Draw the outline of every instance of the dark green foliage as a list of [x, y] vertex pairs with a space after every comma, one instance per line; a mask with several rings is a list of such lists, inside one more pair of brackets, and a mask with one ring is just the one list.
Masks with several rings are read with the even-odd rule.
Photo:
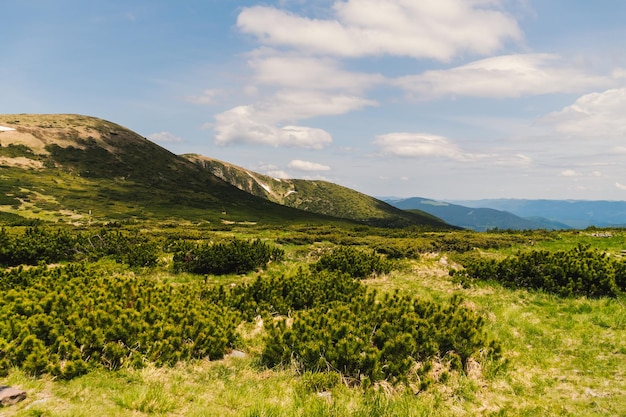
[[346, 274], [324, 271], [312, 274], [300, 270], [294, 276], [268, 277], [259, 276], [254, 282], [235, 287], [227, 293], [222, 289], [217, 291], [217, 299], [225, 300], [227, 304], [243, 314], [245, 318], [249, 320], [258, 315], [278, 314], [287, 315], [294, 311], [309, 309], [336, 301], [346, 302], [365, 293], [365, 287]]
[[158, 245], [147, 236], [143, 236], [137, 233], [131, 234], [123, 232], [119, 230], [110, 230], [116, 226], [101, 229], [98, 233], [92, 234], [80, 234], [75, 238], [74, 255], [70, 260], [80, 259], [85, 256], [90, 262], [104, 257], [112, 257], [118, 262], [127, 264], [132, 267], [152, 267], [156, 266], [158, 258]]
[[266, 266], [271, 261], [281, 261], [285, 253], [281, 249], [273, 247], [259, 240], [254, 240], [250, 242], [235, 239], [228, 243], [204, 243], [198, 244], [185, 251], [179, 251], [174, 254], [174, 270], [201, 274], [241, 274], [253, 271], [258, 268]]
[[563, 296], [582, 296], [595, 297], [608, 296], [615, 297], [622, 291], [626, 291], [626, 261], [608, 257], [605, 253], [594, 250], [588, 246], [580, 245], [570, 250], [553, 252], [544, 250], [521, 253], [514, 257], [509, 257], [500, 261], [491, 259], [473, 258], [467, 258], [464, 264], [465, 270], [450, 272], [465, 279], [495, 280], [508, 287], [515, 288], [537, 289]]
[[320, 271], [325, 270], [346, 273], [355, 278], [365, 278], [375, 274], [385, 274], [391, 272], [391, 263], [381, 256], [374, 253], [366, 253], [350, 247], [339, 247], [334, 249], [331, 253], [323, 255], [313, 266], [313, 270]]
[[167, 366], [191, 358], [222, 358], [225, 349], [236, 340], [235, 329], [238, 315], [230, 309], [201, 296], [201, 286], [175, 287], [140, 278], [125, 276], [103, 276], [84, 266], [72, 265], [50, 269], [44, 266], [0, 273], [0, 292], [3, 296], [0, 305], [0, 367], [6, 371], [8, 366], [17, 366], [32, 374], [50, 373], [61, 378], [71, 378], [86, 372], [91, 367], [119, 368], [125, 366], [141, 366], [145, 361]]
[[41, 262], [50, 263], [68, 259], [72, 250], [74, 238], [66, 232], [59, 230], [52, 232], [46, 229], [37, 227], [29, 227], [21, 234], [12, 234], [5, 228], [0, 229], [0, 265], [9, 266], [13, 266], [23, 264], [35, 265]]
[[112, 232], [104, 228], [96, 234], [81, 233], [73, 234], [61, 229], [54, 231], [41, 227], [28, 227], [24, 232], [10, 231], [6, 228], [0, 229], [0, 265], [8, 266], [25, 265], [36, 265], [40, 263], [53, 263], [63, 261], [69, 261], [86, 260], [93, 261], [109, 255], [121, 263], [125, 263], [133, 267], [155, 266], [157, 262], [158, 245], [146, 237], [136, 234], [132, 235], [119, 231]]
[[407, 382], [413, 371], [422, 376], [429, 371], [432, 360], [436, 357], [458, 358], [458, 366], [462, 369], [468, 359], [482, 350], [488, 351], [496, 357], [500, 352], [499, 345], [488, 340], [483, 331], [483, 320], [478, 314], [460, 305], [460, 299], [454, 298], [448, 305], [441, 305], [395, 294], [378, 301], [375, 294], [371, 292], [354, 297], [350, 303], [337, 301], [294, 314], [292, 325], [285, 319], [278, 319], [267, 326], [268, 336], [262, 359], [267, 366], [294, 364], [300, 372], [316, 372], [335, 371], [357, 384], [367, 381], [387, 380], [391, 382]]

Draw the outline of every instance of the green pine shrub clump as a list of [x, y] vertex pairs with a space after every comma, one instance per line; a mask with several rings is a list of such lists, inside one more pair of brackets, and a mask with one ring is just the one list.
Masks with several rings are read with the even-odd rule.
[[273, 247], [259, 240], [247, 241], [234, 239], [228, 243], [216, 243], [182, 244], [184, 250], [177, 250], [174, 254], [174, 270], [178, 272], [189, 272], [199, 274], [213, 274], [217, 275], [232, 274], [244, 274], [265, 266], [271, 261], [282, 261], [285, 252], [281, 249]]
[[322, 255], [318, 261], [312, 266], [313, 270], [318, 271], [328, 270], [329, 271], [338, 271], [349, 275], [355, 278], [366, 278], [375, 275], [388, 274], [392, 268], [392, 263], [381, 256], [374, 253], [367, 253], [351, 247], [345, 247], [341, 246], [336, 248], [330, 253]]
[[0, 229], [0, 266], [35, 265], [42, 263], [70, 262], [83, 260], [94, 261], [104, 257], [111, 257], [118, 262], [127, 264], [132, 267], [155, 267], [158, 259], [158, 245], [147, 237], [136, 234], [131, 234], [120, 231], [113, 232], [107, 229], [103, 229], [95, 233], [81, 233], [71, 234], [67, 231], [61, 229], [54, 231], [41, 227], [28, 227], [22, 232], [10, 231], [5, 228]]
[[269, 276], [259, 276], [253, 283], [240, 285], [230, 289], [227, 293], [223, 287], [213, 291], [212, 297], [218, 302], [223, 302], [243, 314], [245, 319], [250, 320], [259, 315], [269, 317], [277, 315], [289, 315], [294, 311], [310, 309], [336, 301], [345, 302], [350, 302], [353, 297], [365, 294], [365, 287], [348, 275], [336, 272], [322, 271], [313, 274], [300, 268], [297, 273], [292, 276], [273, 277]]
[[458, 277], [462, 280], [494, 280], [510, 288], [521, 288], [539, 290], [565, 297], [579, 296], [596, 297], [608, 296], [615, 297], [621, 292], [626, 291], [626, 261], [612, 258], [605, 253], [592, 249], [588, 245], [579, 245], [571, 250], [552, 252], [544, 250], [536, 250], [499, 260], [470, 257], [465, 259], [462, 270], [452, 270], [451, 274]]
[[28, 269], [18, 268], [0, 273], [0, 291], [3, 295], [0, 305], [0, 375], [14, 365], [33, 375], [48, 373], [56, 377], [69, 379], [84, 373], [95, 366], [113, 370], [125, 366], [142, 366], [147, 362], [163, 365], [171, 365], [179, 361], [194, 358], [221, 358], [228, 347], [237, 339], [235, 330], [238, 314], [231, 309], [201, 296], [201, 289], [197, 286], [179, 287], [157, 283], [148, 279], [129, 276], [104, 276], [84, 265], [72, 264], [64, 267], [50, 268], [43, 266]]
[[298, 312], [290, 318], [280, 318], [268, 323], [266, 344], [262, 354], [262, 362], [269, 367], [284, 366], [295, 366], [299, 372], [338, 372], [347, 380], [355, 384], [368, 384], [383, 380], [395, 383], [423, 382], [421, 388], [425, 387], [432, 361], [438, 358], [445, 358], [452, 368], [462, 371], [469, 358], [478, 355], [480, 351], [498, 358], [501, 351], [500, 343], [488, 339], [483, 330], [483, 318], [475, 312], [462, 306], [460, 298], [453, 298], [449, 304], [442, 305], [396, 294], [378, 300], [375, 291], [353, 296], [350, 302], [336, 301]]

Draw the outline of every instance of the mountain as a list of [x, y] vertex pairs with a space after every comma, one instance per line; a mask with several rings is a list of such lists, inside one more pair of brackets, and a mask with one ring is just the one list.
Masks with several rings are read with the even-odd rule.
[[486, 199], [478, 200], [453, 201], [457, 204], [461, 204], [470, 207], [484, 207], [508, 211], [522, 217], [541, 217], [563, 223], [573, 228], [580, 229], [591, 226], [602, 227], [626, 227], [626, 201], [597, 201], [575, 200], [548, 200], [542, 199], [538, 200], [516, 199]]
[[47, 220], [80, 222], [88, 220], [155, 219], [187, 220], [221, 222], [302, 220], [322, 222], [329, 219], [284, 207], [246, 193], [201, 169], [195, 164], [170, 152], [124, 127], [98, 118], [76, 115], [0, 115], [0, 176], [0, 212], [5, 216], [17, 216]]
[[536, 229], [559, 229], [568, 228], [566, 225], [548, 221], [540, 218], [534, 219], [528, 219], [520, 217], [508, 212], [489, 208], [475, 208], [417, 197], [412, 198], [388, 200], [386, 201], [396, 207], [405, 210], [411, 210], [418, 209], [431, 214], [453, 225], [478, 231], [483, 231], [496, 228], [501, 229], [525, 230]]
[[[138, 219], [205, 221], [217, 223], [254, 222], [281, 224], [292, 221], [312, 223], [344, 222], [357, 220], [379, 225], [450, 227], [441, 221], [416, 215], [400, 215], [399, 210], [389, 206], [390, 210], [382, 209], [368, 218], [350, 215], [346, 210], [334, 212], [332, 206], [325, 211], [307, 211], [294, 208], [241, 189], [217, 176], [196, 161], [172, 153], [132, 131], [115, 123], [92, 117], [77, 115], [44, 115], [21, 114], [0, 116], [0, 218], [15, 220], [26, 218], [53, 221], [81, 222]], [[358, 206], [357, 200], [343, 204]]]
[[444, 228], [449, 227], [442, 220], [423, 211], [409, 212], [397, 208], [385, 202], [348, 188], [330, 182], [296, 179], [278, 179], [251, 171], [244, 168], [208, 157], [195, 154], [182, 155], [214, 175], [246, 192], [273, 202], [309, 212], [356, 220], [370, 225], [399, 227], [417, 224], [438, 228]]

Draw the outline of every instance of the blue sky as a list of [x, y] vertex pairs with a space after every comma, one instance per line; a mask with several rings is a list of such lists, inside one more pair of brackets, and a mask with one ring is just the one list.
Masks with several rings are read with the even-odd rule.
[[63, 0], [3, 0], [0, 4], [0, 113], [77, 113], [99, 117], [124, 125], [175, 153], [198, 153], [279, 178], [325, 179], [374, 196], [425, 197], [440, 199], [523, 198], [626, 200], [626, 2], [616, 0], [315, 0], [238, 1], [234, 0], [116, 0], [100, 1]]

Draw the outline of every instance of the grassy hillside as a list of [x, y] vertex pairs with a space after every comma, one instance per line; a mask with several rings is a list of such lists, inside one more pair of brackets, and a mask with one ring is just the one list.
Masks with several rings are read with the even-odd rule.
[[[305, 198], [292, 198], [294, 183], [284, 183], [237, 169], [225, 163], [208, 168], [210, 158], [177, 156], [126, 128], [98, 118], [76, 115], [22, 115], [0, 115], [0, 125], [14, 130], [0, 130], [0, 217], [18, 222], [22, 219], [42, 219], [50, 221], [88, 222], [127, 219], [168, 219], [202, 221], [217, 223], [247, 222], [276, 223], [293, 221], [310, 223], [353, 221], [386, 227], [414, 225], [436, 228], [448, 228], [445, 223], [427, 216], [408, 214], [359, 193], [330, 184], [322, 184], [323, 191], [313, 193], [307, 183], [298, 184], [298, 188], [309, 193]], [[337, 200], [330, 206], [326, 203]]]
[[216, 222], [278, 222], [294, 220], [309, 222], [331, 221], [330, 219], [291, 209], [251, 195], [236, 188], [185, 159], [177, 156], [150, 141], [119, 125], [96, 118], [76, 115], [0, 115], [0, 125], [16, 130], [0, 131], [0, 211], [5, 218], [19, 216], [28, 219], [41, 219], [53, 221], [83, 222], [116, 219], [172, 219]]
[[373, 225], [399, 227], [411, 225], [423, 225], [436, 228], [448, 227], [441, 219], [422, 211], [417, 210], [411, 213], [400, 210], [382, 201], [343, 186], [324, 181], [319, 181], [295, 179], [277, 179], [242, 168], [225, 162], [194, 154], [184, 156], [223, 180], [249, 193], [283, 205], [314, 213], [355, 220]]

